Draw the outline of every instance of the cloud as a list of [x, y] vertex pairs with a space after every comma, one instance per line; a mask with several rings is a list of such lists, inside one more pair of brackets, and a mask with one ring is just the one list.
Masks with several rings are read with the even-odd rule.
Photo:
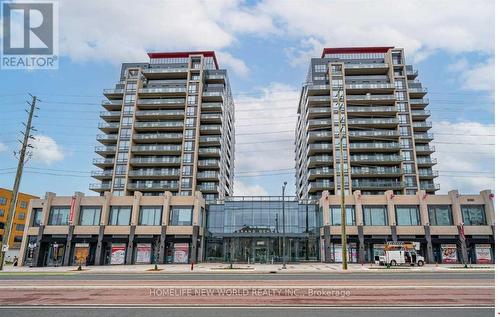
[[403, 1], [381, 0], [373, 4], [369, 2], [316, 0], [291, 1], [285, 0], [265, 0], [260, 4], [260, 9], [273, 17], [274, 21], [288, 36], [303, 39], [313, 39], [323, 46], [337, 47], [356, 46], [395, 46], [405, 48], [408, 58], [422, 59], [438, 50], [443, 50], [450, 53], [479, 52], [490, 54], [494, 53], [494, 1], [485, 0], [475, 1], [473, 6], [470, 1], [442, 0], [444, 1], [420, 0]]
[[241, 77], [246, 77], [249, 73], [249, 69], [245, 62], [239, 59], [234, 57], [230, 54], [226, 52], [217, 52], [217, 55], [218, 61], [221, 66], [222, 67], [231, 69], [235, 74]]
[[49, 165], [55, 162], [60, 161], [64, 159], [64, 154], [60, 146], [56, 142], [55, 140], [48, 136], [40, 135], [36, 135], [34, 140], [30, 143], [33, 147], [33, 161], [39, 161], [45, 164]]
[[469, 63], [466, 58], [462, 58], [451, 64], [448, 68], [451, 72], [456, 74], [461, 86], [463, 90], [494, 92], [495, 76], [495, 66], [493, 58], [487, 59], [486, 61], [473, 64]]
[[435, 142], [436, 151], [434, 155], [437, 159], [438, 163], [435, 168], [440, 174], [436, 182], [440, 183], [442, 193], [453, 189], [457, 189], [463, 193], [477, 193], [484, 189], [490, 189], [494, 190], [494, 146], [485, 144], [494, 144], [494, 125], [470, 121], [464, 122], [454, 122], [442, 121], [433, 124], [433, 132], [435, 132]]
[[7, 146], [4, 144], [0, 142], [0, 153], [3, 152], [7, 151]]
[[248, 185], [241, 181], [235, 181], [234, 184], [234, 196], [266, 196], [270, 195], [268, 193], [262, 186], [258, 185]]

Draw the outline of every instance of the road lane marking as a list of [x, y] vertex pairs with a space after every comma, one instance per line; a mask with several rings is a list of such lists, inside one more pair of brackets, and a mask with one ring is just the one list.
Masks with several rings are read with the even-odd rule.
[[35, 310], [42, 309], [82, 309], [82, 307], [90, 309], [156, 309], [173, 308], [181, 310], [194, 309], [308, 309], [327, 309], [331, 308], [349, 310], [359, 310], [370, 309], [387, 310], [389, 309], [394, 310], [407, 309], [420, 310], [425, 309], [429, 310], [440, 309], [494, 309], [494, 306], [462, 306], [458, 305], [450, 306], [406, 306], [400, 305], [396, 307], [394, 305], [390, 306], [346, 306], [324, 305], [318, 305], [310, 306], [306, 305], [302, 306], [268, 306], [264, 305], [256, 306], [232, 306], [210, 305], [195, 305], [191, 306], [173, 305], [161, 305], [163, 304], [153, 305], [149, 304], [145, 305], [128, 305], [118, 306], [114, 304], [103, 304], [98, 306], [81, 304], [63, 305], [50, 305], [36, 304], [40, 306], [32, 305], [22, 305], [0, 306], [0, 309], [31, 309]]

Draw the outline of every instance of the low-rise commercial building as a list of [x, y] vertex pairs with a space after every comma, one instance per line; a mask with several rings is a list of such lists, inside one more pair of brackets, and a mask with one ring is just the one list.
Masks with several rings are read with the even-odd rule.
[[[320, 199], [304, 201], [291, 197], [231, 197], [207, 204], [199, 192], [192, 196], [173, 196], [169, 191], [160, 196], [145, 196], [138, 191], [132, 196], [113, 196], [108, 193], [100, 197], [85, 197], [80, 192], [71, 197], [61, 197], [49, 192], [45, 199], [32, 200], [29, 210], [30, 225], [25, 229], [21, 253], [23, 265], [41, 266], [76, 265], [76, 252], [83, 249], [88, 253], [86, 265], [157, 263], [183, 263], [203, 261], [256, 263], [273, 263], [281, 261], [283, 255], [289, 262], [315, 261], [320, 262], [340, 262], [340, 198], [324, 191]], [[395, 195], [391, 190], [382, 195], [362, 195], [359, 190], [346, 197], [348, 252], [350, 262], [373, 262], [382, 251], [384, 243], [391, 241], [411, 241], [420, 243], [420, 252], [428, 263], [489, 263], [493, 262], [494, 242], [494, 218], [493, 195], [488, 189], [477, 195], [461, 195], [456, 191], [451, 191], [446, 195], [430, 195], [420, 190], [414, 195]], [[285, 249], [283, 253], [283, 236], [285, 240]]]

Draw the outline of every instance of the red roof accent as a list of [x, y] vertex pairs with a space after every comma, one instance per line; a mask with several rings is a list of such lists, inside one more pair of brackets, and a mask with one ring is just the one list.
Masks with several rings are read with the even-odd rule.
[[219, 68], [216, 56], [214, 51], [188, 51], [184, 52], [156, 52], [148, 53], [149, 58], [185, 58], [190, 56], [191, 55], [202, 55], [205, 57], [213, 57], [216, 68], [216, 69], [220, 69]]
[[322, 57], [323, 59], [326, 54], [334, 54], [365, 53], [385, 53], [390, 49], [395, 48], [393, 47], [346, 47], [344, 48], [324, 48], [323, 50]]

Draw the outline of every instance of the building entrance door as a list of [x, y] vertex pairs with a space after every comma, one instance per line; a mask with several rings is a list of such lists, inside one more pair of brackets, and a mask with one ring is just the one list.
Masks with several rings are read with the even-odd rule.
[[257, 238], [255, 242], [255, 263], [259, 263], [264, 264], [269, 262], [269, 252], [268, 243], [267, 239], [261, 239]]

